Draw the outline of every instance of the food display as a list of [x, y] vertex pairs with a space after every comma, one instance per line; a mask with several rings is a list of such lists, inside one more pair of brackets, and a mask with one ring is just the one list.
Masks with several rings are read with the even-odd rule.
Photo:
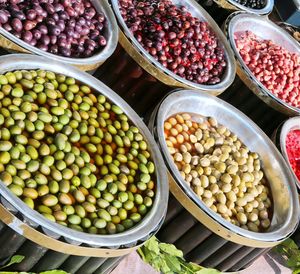
[[30, 207], [36, 210], [50, 220], [77, 230], [95, 234], [113, 234], [129, 229], [139, 222], [151, 208], [156, 190], [155, 168], [147, 143], [139, 130], [130, 120], [120, 107], [111, 102], [103, 95], [94, 91], [88, 86], [71, 77], [43, 70], [18, 70], [0, 75], [0, 180], [16, 195]]
[[290, 165], [294, 172], [299, 182], [300, 182], [300, 129], [294, 129], [296, 130], [292, 130], [287, 134], [286, 139], [286, 149], [288, 158]]
[[194, 83], [212, 85], [220, 83], [227, 65], [227, 61], [223, 48], [214, 32], [209, 26], [207, 22], [195, 17], [183, 6], [177, 6], [169, 0], [143, 0], [139, 1], [135, 0], [119, 0], [119, 6], [120, 12], [127, 26], [136, 39], [153, 58], [158, 61], [161, 65], [177, 75]]
[[281, 46], [275, 44], [273, 41], [260, 38], [250, 31], [244, 32], [236, 32], [234, 36], [236, 47], [244, 62], [254, 75], [270, 92], [283, 101], [294, 107], [300, 107], [300, 55], [296, 53], [288, 51]]
[[23, 1], [10, 1], [0, 1], [0, 26], [6, 30], [27, 43], [40, 49], [51, 53], [66, 57], [82, 58], [91, 56], [105, 47], [107, 42], [104, 34], [107, 28], [105, 15], [96, 10], [91, 1], [85, 0], [64, 0], [42, 1], [29, 0]]
[[190, 113], [179, 113], [168, 118], [164, 124], [164, 132], [167, 146], [176, 166], [185, 182], [191, 187], [196, 194], [210, 209], [219, 214], [226, 220], [242, 228], [256, 232], [261, 232], [265, 231], [269, 228], [272, 215], [272, 210], [273, 202], [270, 189], [261, 166], [260, 158], [258, 154], [249, 150], [236, 135], [224, 126], [218, 123], [216, 119], [209, 117], [209, 118]]
[[256, 9], [261, 9], [265, 7], [266, 5], [266, 0], [234, 0], [236, 3], [237, 1], [237, 3], [249, 8]]

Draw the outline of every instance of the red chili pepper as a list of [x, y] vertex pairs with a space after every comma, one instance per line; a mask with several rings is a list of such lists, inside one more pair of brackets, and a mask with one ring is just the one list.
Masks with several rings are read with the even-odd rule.
[[292, 168], [296, 176], [300, 183], [300, 130], [293, 130], [289, 132], [286, 139], [286, 147], [289, 161]]

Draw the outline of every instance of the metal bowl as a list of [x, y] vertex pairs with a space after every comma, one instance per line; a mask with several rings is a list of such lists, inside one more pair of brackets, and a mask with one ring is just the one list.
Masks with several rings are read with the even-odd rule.
[[119, 41], [124, 48], [133, 59], [149, 73], [156, 78], [167, 85], [175, 87], [183, 87], [203, 91], [213, 95], [218, 95], [230, 86], [234, 80], [236, 70], [234, 58], [232, 51], [224, 35], [216, 23], [210, 16], [199, 4], [192, 0], [172, 0], [173, 3], [178, 6], [185, 6], [192, 15], [202, 20], [207, 21], [209, 25], [216, 35], [224, 50], [227, 61], [227, 67], [221, 79], [220, 83], [213, 85], [198, 84], [187, 80], [177, 75], [164, 67], [148, 53], [136, 39], [127, 26], [119, 10], [119, 0], [111, 0], [112, 7], [118, 21], [120, 29], [120, 36]]
[[[181, 90], [171, 94], [166, 97], [153, 113], [151, 118], [150, 129], [152, 129], [162, 152], [166, 164], [170, 173], [170, 178], [174, 179], [177, 189], [173, 192], [169, 182], [171, 191], [175, 196], [182, 190], [190, 200], [197, 206], [197, 210], [203, 215], [202, 219], [207, 221], [201, 223], [215, 233], [229, 241], [235, 242], [241, 245], [245, 245], [257, 247], [270, 247], [276, 245], [290, 235], [296, 227], [299, 217], [299, 207], [296, 187], [294, 183], [293, 175], [286, 162], [272, 142], [254, 122], [241, 112], [229, 104], [219, 98], [189, 90]], [[177, 113], [185, 113], [185, 112], [197, 114], [208, 117], [215, 117], [219, 123], [227, 127], [238, 136], [249, 149], [256, 152], [260, 155], [265, 175], [270, 185], [274, 204], [273, 215], [270, 228], [265, 232], [259, 233], [246, 230], [232, 224], [224, 219], [205, 205], [182, 178], [169, 152], [165, 141], [164, 130], [164, 121]], [[184, 200], [177, 200], [183, 204]], [[195, 216], [195, 212], [189, 212]]]
[[[134, 246], [139, 242], [148, 239], [158, 228], [162, 222], [166, 213], [168, 197], [168, 184], [166, 174], [166, 169], [156, 143], [150, 132], [142, 120], [123, 99], [101, 82], [87, 73], [79, 71], [78, 69], [48, 59], [44, 57], [29, 55], [14, 54], [0, 57], [0, 74], [10, 71], [25, 69], [41, 69], [48, 70], [68, 76], [73, 77], [79, 81], [88, 85], [97, 92], [104, 95], [111, 101], [121, 107], [129, 118], [140, 130], [148, 144], [156, 167], [156, 180], [157, 184], [156, 189], [156, 196], [152, 208], [142, 220], [142, 221], [132, 228], [124, 232], [112, 235], [95, 235], [76, 231], [48, 220], [36, 211], [28, 207], [3, 184], [0, 183], [0, 197], [5, 199], [8, 203], [8, 207], [11, 206], [19, 212], [31, 223], [39, 226], [57, 236], [65, 239], [69, 242], [83, 243], [89, 246], [98, 247], [122, 248], [128, 246]], [[23, 229], [18, 222], [15, 221], [9, 224], [18, 232]]]
[[234, 33], [250, 30], [258, 36], [264, 39], [268, 39], [292, 52], [300, 54], [300, 46], [289, 34], [267, 18], [252, 14], [241, 12], [237, 12], [228, 17], [225, 23], [224, 29], [228, 40], [234, 52], [235, 57], [237, 61], [237, 74], [246, 85], [261, 99], [276, 110], [290, 116], [294, 116], [300, 114], [300, 108], [293, 107], [280, 99], [274, 95], [259, 81], [256, 78], [244, 62], [237, 49], [234, 39]]
[[62, 62], [66, 64], [73, 65], [85, 71], [95, 69], [112, 55], [116, 48], [118, 41], [118, 29], [116, 20], [112, 11], [107, 1], [90, 0], [93, 4], [97, 11], [102, 12], [105, 16], [107, 20], [107, 25], [106, 30], [104, 34], [107, 40], [107, 44], [104, 49], [96, 53], [92, 57], [83, 58], [65, 57], [57, 55], [44, 51], [25, 42], [4, 29], [0, 27], [0, 45], [4, 47], [13, 52], [31, 53], [47, 57], [53, 60]]
[[289, 163], [289, 159], [286, 148], [286, 140], [287, 136], [290, 131], [298, 129], [300, 130], [300, 116], [296, 116], [298, 117], [294, 117], [287, 120], [278, 127], [275, 131], [273, 135], [273, 139], [275, 143], [281, 152], [289, 166], [295, 178], [295, 182], [299, 190], [300, 188], [300, 182], [294, 173]]
[[264, 8], [260, 9], [256, 9], [250, 8], [238, 3], [234, 0], [213, 0], [222, 7], [226, 8], [227, 9], [236, 10], [247, 11], [245, 12], [261, 15], [266, 15], [272, 12], [274, 5], [274, 0], [266, 0], [266, 4]]

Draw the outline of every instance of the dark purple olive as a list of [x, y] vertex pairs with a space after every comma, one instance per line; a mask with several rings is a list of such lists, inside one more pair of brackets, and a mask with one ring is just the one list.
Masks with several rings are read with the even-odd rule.
[[104, 14], [100, 13], [99, 13], [97, 17], [97, 20], [102, 23], [105, 21], [105, 17]]
[[71, 56], [71, 50], [67, 48], [59, 48], [59, 50], [60, 54], [67, 57]]
[[28, 20], [34, 20], [36, 18], [37, 14], [37, 12], [33, 9], [31, 9], [27, 11], [26, 14]]
[[22, 32], [21, 31], [23, 27], [23, 25], [20, 19], [16, 18], [14, 18], [13, 20], [12, 18], [11, 24], [13, 29], [18, 32]]
[[84, 25], [83, 24], [81, 34], [84, 36], [89, 34], [90, 30], [88, 26]]
[[90, 38], [93, 40], [95, 40], [99, 37], [100, 33], [98, 30], [94, 30], [90, 32]]
[[36, 17], [36, 21], [39, 23], [43, 22], [44, 18], [43, 16], [39, 15]]
[[46, 26], [44, 25], [40, 25], [39, 24], [38, 29], [42, 34], [48, 34], [48, 30]]
[[84, 13], [84, 17], [87, 19], [92, 19], [96, 14], [96, 10], [92, 7], [85, 9]]
[[26, 30], [26, 31], [23, 32], [22, 37], [23, 40], [28, 43], [33, 39], [33, 36], [31, 32]]
[[58, 14], [57, 13], [53, 13], [55, 14], [52, 14], [52, 17], [56, 22], [60, 20], [58, 19], [60, 19]]
[[49, 45], [50, 43], [50, 37], [49, 36], [44, 34], [44, 36], [43, 34], [40, 40], [44, 45]]
[[50, 38], [50, 42], [53, 46], [54, 45], [57, 43], [57, 36], [53, 35], [51, 35]]
[[34, 27], [35, 29], [36, 23], [35, 21], [26, 20], [24, 23], [24, 29], [28, 31], [33, 29]]
[[48, 46], [44, 44], [38, 44], [37, 47], [42, 50], [44, 51], [48, 51]]
[[53, 25], [49, 25], [48, 28], [50, 35], [53, 35], [58, 36], [61, 32], [60, 28], [57, 26]]
[[20, 0], [10, 0], [10, 2], [9, 0], [10, 4], [18, 4], [22, 1]]
[[55, 3], [54, 6], [55, 11], [58, 12], [63, 11], [64, 10], [64, 6], [63, 5], [59, 3]]
[[78, 45], [77, 50], [79, 53], [83, 53], [85, 49], [84, 46]]
[[4, 11], [0, 10], [0, 23], [3, 24], [7, 23], [8, 21], [8, 17], [6, 13]]
[[18, 38], [21, 39], [21, 32], [12, 31], [11, 33]]
[[77, 23], [81, 25], [85, 25], [86, 21], [84, 17], [79, 17], [79, 20], [78, 18]]
[[41, 38], [42, 34], [39, 30], [35, 29], [32, 31], [33, 37], [37, 40], [39, 40]]
[[46, 21], [47, 26], [52, 26], [50, 25], [55, 26], [56, 24], [56, 23], [54, 19], [52, 18], [47, 18]]
[[45, 8], [49, 15], [50, 14], [54, 14], [55, 13], [55, 9], [53, 5], [48, 3], [48, 4], [45, 5]]
[[104, 36], [99, 36], [99, 43], [102, 47], [106, 45], [107, 43], [107, 42]]
[[50, 52], [53, 54], [58, 54], [58, 46], [56, 45], [52, 45], [50, 48]]
[[67, 13], [70, 17], [74, 17], [75, 15], [75, 11], [72, 7], [68, 7], [65, 9]]
[[64, 31], [65, 27], [65, 22], [63, 20], [59, 20], [57, 23], [57, 28], [58, 26], [61, 32]]
[[42, 15], [44, 10], [43, 9], [40, 5], [36, 5], [34, 8], [35, 12], [36, 10], [37, 15]]
[[58, 13], [61, 20], [66, 20], [70, 19], [70, 17], [67, 12], [63, 11], [62, 11]]
[[65, 8], [71, 6], [72, 2], [71, 0], [62, 0], [61, 2], [62, 4]]
[[76, 25], [76, 20], [73, 18], [69, 20], [67, 24], [68, 27], [70, 27], [74, 28]]
[[65, 48], [67, 44], [67, 40], [65, 39], [58, 39], [57, 43], [59, 47]]
[[25, 20], [26, 18], [25, 14], [21, 11], [19, 11], [13, 10], [15, 11], [11, 11], [11, 15], [12, 17], [17, 18], [21, 20]]
[[2, 26], [5, 30], [10, 32], [11, 30], [12, 32], [12, 28], [10, 24], [7, 23]]

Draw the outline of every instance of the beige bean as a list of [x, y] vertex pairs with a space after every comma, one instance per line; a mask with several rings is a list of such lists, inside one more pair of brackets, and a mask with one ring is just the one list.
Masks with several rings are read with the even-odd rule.
[[230, 184], [232, 180], [232, 177], [228, 174], [226, 173], [222, 175], [220, 179], [221, 179], [221, 181], [227, 184]]
[[247, 198], [246, 200], [243, 196], [243, 198], [238, 198], [236, 203], [237, 203], [238, 206], [244, 207], [247, 203]]
[[247, 222], [247, 218], [246, 214], [245, 214], [241, 212], [239, 212], [238, 214], [237, 212], [236, 218], [237, 216], [237, 220], [238, 220], [240, 224], [244, 224], [244, 226]]
[[212, 198], [213, 196], [211, 191], [209, 190], [204, 190], [204, 192], [202, 196], [206, 198]]
[[215, 212], [217, 213], [217, 207], [214, 205], [213, 205], [209, 208], [211, 209]]
[[262, 219], [268, 219], [268, 212], [265, 210], [263, 210], [259, 212], [259, 217]]
[[192, 157], [190, 153], [188, 152], [186, 152], [182, 154], [183, 158], [183, 161], [188, 164], [190, 164]]
[[267, 228], [270, 226], [270, 220], [269, 219], [265, 219], [261, 221], [261, 226], [266, 229]]
[[209, 185], [209, 180], [207, 176], [203, 175], [201, 175], [200, 178], [201, 182], [201, 186], [204, 188], [207, 188]]
[[196, 193], [200, 198], [202, 196], [204, 192], [204, 188], [198, 185], [196, 187]]
[[219, 190], [219, 186], [216, 184], [211, 184], [210, 187], [210, 191], [214, 194], [216, 194]]
[[233, 202], [236, 202], [237, 198], [235, 192], [233, 190], [229, 191], [227, 194], [226, 192], [226, 196], [228, 199], [229, 200]]
[[254, 222], [258, 220], [258, 215], [254, 213], [250, 213], [248, 216], [248, 219], [252, 222]]
[[204, 198], [203, 201], [206, 205], [207, 207], [211, 207], [212, 206], [214, 201], [213, 198]]
[[203, 167], [208, 167], [210, 164], [210, 160], [209, 159], [204, 157], [205, 158], [201, 158], [200, 161], [200, 165]]
[[204, 148], [202, 144], [200, 143], [195, 143], [195, 145], [194, 145], [197, 152], [202, 154], [204, 152]]
[[201, 182], [199, 178], [200, 177], [197, 177], [192, 180], [192, 184], [195, 186], [201, 186]]
[[190, 174], [193, 178], [197, 178], [198, 176], [198, 172], [195, 170], [191, 170]]
[[219, 192], [218, 194], [217, 192], [216, 198], [218, 202], [222, 204], [226, 204], [226, 200], [227, 200], [225, 195], [221, 192]]
[[174, 160], [178, 162], [180, 162], [184, 159], [183, 158], [182, 154], [177, 152], [177, 153], [174, 154]]
[[209, 175], [208, 179], [209, 177], [209, 182], [212, 184], [216, 184], [217, 180], [216, 177], [212, 176], [214, 175]]
[[259, 232], [259, 229], [257, 225], [252, 222], [248, 222], [247, 226], [249, 230], [255, 232]]
[[219, 203], [215, 206], [217, 207], [217, 212], [221, 214], [225, 214], [226, 213], [228, 209], [226, 205], [221, 203]]
[[224, 193], [226, 193], [230, 192], [232, 188], [230, 183], [224, 183], [221, 188]]

